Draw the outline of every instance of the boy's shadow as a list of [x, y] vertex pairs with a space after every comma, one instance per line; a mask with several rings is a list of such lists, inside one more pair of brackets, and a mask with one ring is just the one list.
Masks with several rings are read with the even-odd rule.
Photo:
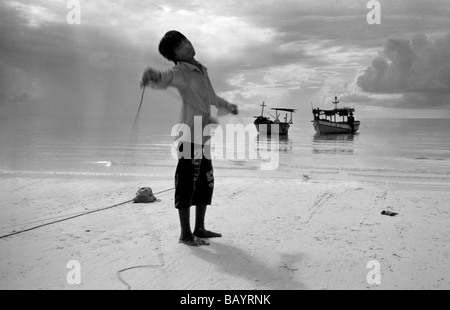
[[[191, 247], [192, 254], [208, 262], [216, 265], [218, 270], [230, 275], [246, 279], [253, 282], [257, 283], [256, 288], [267, 289], [298, 290], [307, 288], [295, 278], [297, 269], [289, 266], [289, 265], [302, 260], [302, 254], [290, 255], [282, 255], [282, 259], [277, 267], [271, 267], [267, 265], [262, 261], [252, 256], [247, 252], [235, 247], [221, 243], [210, 242], [210, 246], [202, 247]], [[222, 289], [239, 289], [235, 287], [228, 287]]]

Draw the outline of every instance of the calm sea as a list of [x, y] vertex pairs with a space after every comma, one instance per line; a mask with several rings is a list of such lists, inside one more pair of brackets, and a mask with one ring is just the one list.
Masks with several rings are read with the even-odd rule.
[[[394, 174], [424, 176], [432, 175], [445, 180], [450, 177], [450, 120], [444, 119], [362, 119], [359, 132], [354, 135], [339, 135], [317, 136], [309, 119], [302, 120], [296, 119], [292, 125], [288, 140], [278, 141], [278, 145], [260, 141], [255, 134], [244, 143], [260, 146], [257, 158], [250, 158], [249, 154], [239, 157], [216, 159], [214, 163], [217, 173], [243, 175], [260, 171], [268, 150], [279, 149], [278, 165], [272, 176], [299, 176], [313, 173], [326, 175], [353, 174]], [[104, 176], [135, 176], [172, 178], [176, 162], [171, 155], [171, 147], [174, 140], [169, 123], [161, 126], [149, 125], [142, 121], [136, 131], [131, 135], [131, 126], [127, 125], [121, 128], [98, 130], [63, 130], [51, 126], [41, 125], [20, 127], [9, 124], [0, 124], [0, 174], [30, 174]], [[231, 118], [227, 121], [246, 124], [252, 123], [252, 118]], [[264, 176], [270, 177], [270, 172], [265, 171]], [[217, 150], [223, 149], [222, 144], [217, 146]]]

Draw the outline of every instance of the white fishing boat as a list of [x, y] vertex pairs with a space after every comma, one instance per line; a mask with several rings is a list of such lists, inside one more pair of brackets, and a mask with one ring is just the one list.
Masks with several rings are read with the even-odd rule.
[[320, 135], [331, 134], [352, 134], [356, 133], [359, 129], [360, 125], [360, 121], [355, 120], [353, 115], [356, 109], [350, 107], [336, 108], [339, 101], [335, 96], [335, 101], [331, 102], [335, 104], [335, 108], [331, 110], [325, 110], [317, 108], [313, 108], [312, 112], [314, 117], [313, 123], [315, 131]]

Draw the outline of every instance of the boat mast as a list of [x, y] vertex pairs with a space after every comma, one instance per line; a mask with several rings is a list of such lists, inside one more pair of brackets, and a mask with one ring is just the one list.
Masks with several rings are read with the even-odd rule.
[[337, 96], [335, 96], [335, 101], [333, 101], [331, 102], [335, 105], [335, 109], [337, 109], [337, 104], [339, 103], [339, 99], [338, 101]]
[[[335, 100], [332, 102], [335, 106], [335, 110], [337, 110], [337, 104], [339, 103], [339, 99], [338, 101], [337, 96], [335, 96]], [[334, 114], [334, 120], [336, 123], [336, 114]]]
[[261, 116], [263, 116], [264, 110], [265, 105], [266, 106], [264, 102], [264, 100], [262, 104], [263, 105], [259, 105], [262, 106], [262, 111]]

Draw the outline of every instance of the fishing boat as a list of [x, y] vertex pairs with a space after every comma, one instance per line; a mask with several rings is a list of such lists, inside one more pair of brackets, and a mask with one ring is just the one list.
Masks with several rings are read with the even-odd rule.
[[332, 103], [335, 105], [335, 108], [331, 110], [325, 110], [317, 108], [313, 108], [312, 111], [314, 118], [313, 122], [314, 128], [317, 133], [321, 135], [328, 134], [353, 134], [357, 132], [360, 125], [360, 121], [355, 120], [353, 115], [356, 109], [348, 107], [338, 108], [337, 105], [339, 101], [336, 96], [335, 99]]
[[[264, 101], [261, 106], [262, 107], [262, 111], [260, 116], [255, 116], [254, 115], [255, 119], [254, 123], [259, 133], [263, 133], [268, 135], [272, 135], [272, 129], [276, 130], [279, 136], [287, 136], [291, 124], [293, 124], [292, 119], [292, 114], [297, 110], [286, 108], [270, 108], [275, 111], [275, 116], [268, 113], [273, 119], [269, 119], [271, 118], [264, 116], [264, 109], [266, 106]], [[286, 112], [286, 114], [283, 121], [280, 120], [281, 113], [278, 112]], [[288, 113], [290, 113], [290, 119], [288, 122]], [[271, 125], [277, 125], [274, 127]]]

